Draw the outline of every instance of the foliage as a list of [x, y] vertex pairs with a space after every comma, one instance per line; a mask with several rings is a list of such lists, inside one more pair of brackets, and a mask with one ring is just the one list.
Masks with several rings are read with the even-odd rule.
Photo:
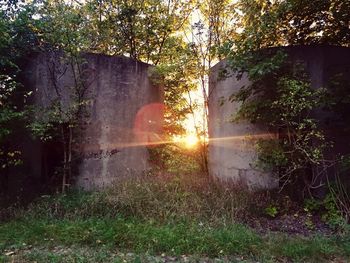
[[69, 56], [77, 57], [80, 52], [88, 50], [90, 44], [88, 38], [89, 34], [88, 29], [90, 25], [87, 19], [79, 6], [71, 4], [65, 1], [49, 1], [44, 1], [39, 5], [35, 5], [35, 14], [38, 21], [34, 30], [39, 40], [38, 44], [41, 50], [48, 51], [60, 50], [65, 52]]
[[28, 19], [32, 12], [30, 7], [25, 8], [18, 5], [16, 13], [13, 9], [17, 2], [8, 2], [8, 5], [0, 10], [0, 29], [2, 33], [0, 37], [0, 172], [1, 176], [0, 180], [6, 180], [6, 171], [9, 167], [21, 164], [21, 153], [11, 141], [23, 127], [22, 123], [26, 120], [27, 112], [23, 106], [31, 94], [24, 91], [17, 78], [20, 71], [17, 65], [21, 57], [27, 54], [33, 44], [33, 33], [30, 27]]
[[187, 103], [186, 96], [189, 92], [196, 89], [196, 85], [195, 81], [196, 75], [196, 61], [191, 49], [190, 45], [176, 38], [171, 38], [166, 44], [162, 59], [157, 66], [153, 68], [150, 75], [152, 82], [163, 87], [164, 87], [164, 101], [165, 105], [164, 124], [164, 130], [165, 134], [170, 136], [184, 133], [185, 131], [182, 124], [187, 115], [196, 107], [196, 105]]
[[[166, 50], [161, 63], [152, 69], [150, 77], [152, 82], [164, 88], [164, 100], [165, 108], [163, 129], [164, 127], [164, 136], [169, 141], [173, 140], [175, 136], [185, 134], [186, 130], [183, 124], [189, 114], [194, 114], [199, 107], [196, 102], [191, 100], [191, 92], [197, 89], [197, 71], [198, 67], [196, 59], [192, 51], [192, 45], [178, 40], [177, 38], [173, 38]], [[157, 157], [163, 163], [162, 167], [167, 171], [175, 172], [189, 172], [188, 167], [191, 170], [196, 170], [198, 165], [202, 165], [202, 161], [196, 157], [201, 153], [200, 151], [190, 152], [183, 148], [172, 145], [161, 145], [156, 149]], [[151, 149], [151, 152], [155, 153], [155, 149]]]
[[[128, 1], [123, 0], [103, 1], [96, 1], [92, 0], [80, 5], [69, 5], [60, 0], [60, 5], [67, 6], [73, 6], [81, 20], [88, 18], [87, 23], [84, 27], [87, 31], [86, 38], [89, 44], [89, 50], [114, 55], [126, 55], [139, 60], [149, 63], [158, 64], [162, 59], [164, 53], [167, 53], [167, 46], [175, 38], [181, 41], [181, 38], [174, 36], [174, 33], [185, 26], [189, 15], [193, 7], [193, 1], [184, 1], [180, 0], [170, 1], [152, 0], [142, 1], [138, 0]], [[54, 1], [48, 1], [48, 5], [54, 10], [58, 10]]]
[[340, 178], [337, 173], [333, 182], [329, 182], [329, 193], [326, 197], [324, 201], [324, 206], [328, 212], [328, 216], [325, 216], [330, 220], [332, 225], [345, 232], [349, 232], [349, 225], [348, 225], [350, 218], [350, 200], [348, 192], [348, 189], [346, 189], [345, 184]]
[[332, 192], [328, 194], [323, 200], [313, 199], [305, 199], [305, 211], [310, 212], [316, 212], [321, 213], [323, 222], [324, 221], [340, 233], [345, 234], [349, 234], [349, 226], [347, 225], [346, 216], [342, 213], [343, 211], [339, 205], [339, 201], [338, 199], [339, 195], [333, 194]]
[[[7, 220], [14, 217], [18, 218], [23, 216], [35, 218], [67, 219], [80, 218], [84, 219], [92, 217], [114, 218], [121, 214], [127, 217], [138, 218], [148, 221], [165, 222], [180, 222], [184, 220], [195, 220], [220, 225], [242, 219], [257, 207], [256, 200], [269, 200], [261, 193], [253, 195], [243, 189], [232, 186], [225, 186], [202, 175], [198, 174], [166, 175], [157, 174], [118, 182], [104, 192], [89, 193], [79, 192], [69, 192], [65, 195], [51, 196], [44, 196], [34, 203], [30, 205], [28, 211], [3, 210], [0, 219]], [[264, 207], [264, 203], [259, 206]]]
[[156, 0], [142, 1], [138, 0], [128, 1], [121, 0], [105, 1], [98, 1], [92, 0], [81, 3], [68, 2], [63, 0], [55, 1], [47, 0], [37, 7], [37, 12], [40, 22], [36, 28], [37, 33], [40, 37], [42, 47], [63, 50], [71, 54], [77, 55], [80, 52], [95, 52], [112, 55], [125, 55], [147, 63], [157, 64], [162, 61], [164, 54], [168, 54], [168, 47], [171, 46], [174, 39], [181, 41], [181, 38], [174, 36], [175, 32], [186, 25], [188, 16], [192, 9], [193, 1], [164, 1]]
[[[331, 1], [318, 1], [308, 2], [295, 0], [281, 1], [264, 1], [243, 0], [236, 2], [234, 6], [236, 35], [221, 46], [221, 52], [228, 57], [229, 67], [238, 73], [236, 78], [241, 79], [246, 73], [252, 84], [242, 87], [239, 93], [230, 96], [231, 101], [235, 100], [243, 103], [239, 113], [233, 117], [235, 121], [246, 119], [258, 124], [266, 124], [270, 127], [270, 131], [279, 134], [279, 138], [271, 140], [260, 140], [257, 145], [259, 156], [259, 165], [266, 169], [271, 170], [281, 175], [281, 187], [298, 182], [305, 186], [304, 191], [309, 194], [314, 190], [325, 185], [325, 178], [321, 179], [322, 175], [311, 166], [320, 165], [327, 167], [335, 164], [323, 156], [324, 150], [332, 145], [312, 113], [321, 108], [328, 106], [334, 112], [345, 112], [348, 108], [347, 95], [344, 89], [347, 85], [345, 79], [336, 78], [337, 74], [333, 74], [335, 79], [329, 83], [329, 89], [320, 89], [316, 91], [311, 88], [308, 76], [304, 73], [302, 64], [292, 66], [282, 48], [278, 50], [272, 47], [295, 45], [330, 44], [348, 46], [350, 34], [348, 26], [349, 20], [347, 14], [350, 4], [335, 0]], [[339, 117], [347, 114], [338, 114]]]
[[160, 172], [163, 172], [176, 175], [187, 174], [191, 174], [200, 172], [200, 167], [199, 163], [196, 159], [197, 154], [195, 150], [186, 149], [174, 144], [164, 144], [159, 146], [149, 149], [150, 155], [150, 161], [153, 165], [153, 170]]
[[330, 194], [328, 194], [325, 198], [322, 203], [326, 211], [327, 212], [323, 215], [323, 219], [330, 224], [330, 225], [334, 227], [341, 226], [341, 224], [346, 224], [344, 221], [344, 219], [341, 214], [340, 210], [338, 209], [336, 201], [334, 197]]
[[273, 218], [276, 217], [277, 213], [278, 215], [278, 211], [277, 207], [270, 205], [269, 206], [265, 208], [265, 213], [269, 216]]
[[[339, 257], [345, 260], [349, 258], [349, 240], [345, 237], [327, 237], [317, 236], [304, 238], [296, 236], [295, 237], [279, 234], [260, 236], [252, 230], [237, 223], [215, 225], [189, 217], [175, 223], [170, 220], [162, 221], [162, 218], [142, 219], [138, 216], [133, 217], [125, 216], [124, 212], [102, 218], [98, 213], [102, 211], [114, 211], [109, 207], [102, 206], [103, 199], [98, 203], [92, 203], [91, 209], [99, 207], [99, 212], [91, 213], [86, 202], [96, 200], [97, 194], [78, 193], [70, 196], [58, 196], [54, 198], [45, 197], [41, 202], [33, 206], [20, 217], [0, 226], [0, 237], [2, 241], [0, 248], [1, 252], [15, 251], [17, 256], [23, 251], [34, 252], [39, 246], [42, 252], [51, 247], [67, 248], [66, 259], [70, 256], [70, 247], [76, 251], [86, 246], [91, 251], [98, 249], [114, 250], [116, 249], [128, 252], [155, 255], [163, 253], [173, 256], [185, 255], [193, 255], [214, 257], [236, 256], [243, 257], [248, 260], [274, 262], [286, 260], [294, 262], [324, 262], [335, 257]], [[32, 258], [40, 260], [39, 256], [31, 254]], [[60, 214], [64, 207], [66, 214]], [[43, 213], [33, 212], [32, 208]], [[104, 257], [103, 262], [109, 259]]]
[[235, 27], [239, 33], [232, 39], [222, 46], [224, 51], [230, 49], [231, 54], [241, 54], [250, 51], [254, 51], [269, 47], [296, 45], [328, 44], [333, 45], [348, 46], [349, 43], [350, 33], [348, 26], [349, 20], [348, 14], [350, 9], [350, 3], [339, 0], [319, 0], [310, 2], [297, 0], [290, 0], [286, 1], [282, 0], [273, 1], [261, 0], [257, 1], [253, 0], [243, 0], [237, 1], [233, 9], [235, 16]]
[[[209, 90], [209, 81], [210, 69], [214, 64], [223, 59], [222, 53], [218, 52], [221, 45], [235, 36], [235, 27], [233, 25], [235, 17], [232, 11], [234, 5], [232, 1], [224, 0], [211, 0], [207, 1], [198, 1], [197, 9], [193, 11], [191, 29], [184, 32], [188, 41], [190, 41], [191, 51], [194, 57], [195, 64], [195, 75], [197, 90], [197, 94], [201, 93], [200, 97], [197, 101], [200, 111], [194, 107], [190, 107], [190, 116], [193, 121], [194, 131], [199, 140], [200, 148], [198, 152], [201, 166], [204, 173], [209, 173], [208, 164], [208, 122], [209, 118], [208, 107], [211, 94]], [[192, 97], [191, 93], [188, 93], [188, 99], [191, 104], [197, 105]]]
[[288, 157], [285, 153], [283, 148], [278, 139], [274, 140], [261, 139], [257, 142], [256, 147], [258, 155], [258, 159], [257, 166], [261, 168], [266, 171], [271, 171], [275, 170], [275, 171], [279, 168], [277, 167], [282, 167], [288, 165]]
[[201, 59], [207, 60], [209, 68], [211, 65], [211, 63], [222, 59], [221, 55], [218, 50], [223, 44], [236, 36], [234, 24], [235, 18], [236, 20], [234, 9], [235, 5], [232, 1], [224, 0], [211, 0], [209, 1], [203, 1], [199, 7], [199, 10], [202, 18], [198, 22], [194, 24], [196, 37], [194, 37], [201, 51], [199, 55], [205, 57]]
[[302, 65], [292, 66], [288, 61], [285, 54], [280, 51], [271, 50], [245, 58], [239, 58], [235, 60], [236, 66], [240, 64], [241, 74], [247, 72], [252, 84], [247, 86], [243, 86], [240, 91], [230, 97], [231, 101], [241, 101], [242, 105], [234, 118], [234, 122], [246, 119], [258, 124], [267, 124], [271, 131], [279, 134], [278, 138], [269, 140], [263, 139], [258, 141], [257, 148], [259, 155], [259, 165], [264, 168], [280, 174], [282, 186], [293, 183], [301, 179], [307, 190], [321, 186], [316, 179], [319, 175], [314, 175], [310, 178], [305, 177], [312, 164], [320, 164], [323, 160], [323, 150], [327, 145], [324, 135], [312, 113], [315, 109], [321, 106], [324, 100], [325, 93], [323, 89], [315, 90], [311, 88], [309, 79], [302, 69]]

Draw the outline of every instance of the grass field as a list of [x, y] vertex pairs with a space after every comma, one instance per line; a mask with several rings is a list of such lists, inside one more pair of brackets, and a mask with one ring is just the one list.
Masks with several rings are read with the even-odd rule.
[[3, 210], [1, 215], [2, 221], [0, 228], [0, 262], [7, 262], [350, 262], [350, 236], [345, 234], [328, 236], [321, 235], [303, 236], [291, 236], [281, 233], [258, 234], [255, 230], [240, 223], [239, 219], [246, 214], [242, 211], [252, 211], [252, 204], [256, 204], [257, 200], [250, 201], [246, 192], [218, 191], [212, 187], [195, 187], [190, 190], [187, 183], [172, 180], [162, 183], [153, 180], [124, 183], [106, 192], [94, 193], [75, 192], [68, 194], [49, 197], [43, 197], [25, 209], [11, 209]]

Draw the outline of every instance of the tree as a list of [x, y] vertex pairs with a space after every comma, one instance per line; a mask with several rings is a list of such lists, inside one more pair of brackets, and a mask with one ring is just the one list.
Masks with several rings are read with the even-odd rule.
[[17, 147], [11, 141], [18, 135], [18, 131], [24, 128], [24, 123], [26, 123], [27, 109], [24, 107], [30, 93], [26, 93], [18, 80], [18, 76], [20, 72], [19, 64], [22, 57], [28, 54], [33, 48], [36, 42], [36, 38], [31, 26], [30, 17], [34, 10], [29, 6], [24, 6], [16, 1], [10, 1], [6, 3], [0, 2], [1, 6], [0, 13], [0, 29], [1, 33], [0, 38], [0, 173], [0, 177], [2, 188], [6, 189], [8, 176], [7, 171], [11, 166], [15, 166], [21, 164], [21, 153]]
[[[188, 42], [190, 42], [190, 47], [193, 54], [194, 63], [192, 65], [194, 74], [192, 78], [195, 84], [201, 93], [201, 98], [199, 102], [194, 100], [191, 90], [187, 90], [190, 114], [192, 115], [196, 134], [199, 139], [200, 148], [199, 153], [202, 170], [208, 174], [208, 136], [207, 132], [208, 126], [208, 105], [210, 94], [208, 90], [208, 79], [211, 67], [222, 59], [222, 55], [219, 51], [220, 46], [234, 36], [235, 33], [233, 25], [235, 19], [232, 13], [233, 4], [229, 0], [209, 0], [207, 1], [198, 1], [198, 9], [193, 12], [191, 19], [191, 28], [184, 33]], [[199, 117], [197, 112], [201, 112], [201, 117]]]
[[350, 10], [350, 5], [348, 1], [334, 0], [320, 0], [312, 1], [290, 0], [285, 1], [281, 0], [272, 1], [266, 0], [240, 0], [235, 4], [233, 9], [235, 13], [236, 22], [235, 26], [239, 33], [224, 46], [230, 48], [232, 52], [246, 52], [268, 47], [294, 45], [328, 44], [345, 46], [349, 46], [350, 33], [349, 24], [350, 22], [348, 14]]
[[174, 34], [184, 27], [193, 8], [193, 1], [171, 0], [121, 0], [105, 1], [102, 0], [98, 1], [88, 1], [83, 9], [86, 15], [91, 16], [90, 23], [91, 29], [90, 34], [92, 43], [91, 47], [93, 51], [114, 55], [126, 55], [147, 63], [151, 63], [155, 65], [160, 63], [168, 41], [175, 37]]

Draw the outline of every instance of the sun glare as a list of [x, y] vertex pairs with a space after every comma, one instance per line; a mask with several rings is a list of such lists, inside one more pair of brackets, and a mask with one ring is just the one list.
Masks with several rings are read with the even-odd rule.
[[173, 139], [173, 141], [182, 145], [186, 147], [187, 148], [192, 148], [196, 147], [199, 142], [199, 140], [197, 136], [193, 134], [186, 134], [188, 135], [179, 136], [175, 136]]
[[198, 143], [198, 137], [194, 135], [190, 134], [188, 135], [186, 135], [183, 140], [184, 140], [184, 142], [186, 146], [186, 147], [191, 148], [195, 147]]

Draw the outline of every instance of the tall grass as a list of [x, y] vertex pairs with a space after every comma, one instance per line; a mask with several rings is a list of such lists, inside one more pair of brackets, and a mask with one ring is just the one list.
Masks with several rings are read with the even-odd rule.
[[249, 211], [252, 204], [251, 195], [246, 191], [232, 185], [224, 185], [210, 178], [196, 174], [191, 175], [173, 176], [152, 176], [131, 181], [126, 181], [111, 188], [107, 193], [107, 200], [114, 208], [120, 211], [124, 214], [131, 215], [146, 219], [155, 219], [158, 221], [185, 219], [196, 219], [200, 220], [233, 222], [240, 218], [244, 217]]
[[76, 191], [64, 195], [44, 196], [25, 209], [8, 210], [7, 217], [3, 216], [9, 222], [0, 224], [0, 254], [6, 250], [15, 248], [25, 250], [24, 244], [29, 244], [37, 248], [42, 246], [47, 249], [56, 246], [87, 246], [93, 250], [102, 246], [108, 250], [116, 248], [139, 253], [159, 254], [164, 252], [172, 255], [191, 254], [208, 256], [241, 255], [263, 262], [274, 262], [276, 258], [282, 262], [317, 262], [337, 256], [350, 258], [350, 239], [317, 237], [305, 238], [276, 235], [260, 236], [252, 230], [238, 223], [251, 214], [263, 210], [270, 201], [266, 193], [251, 193], [239, 187], [228, 184], [223, 184], [199, 174], [178, 176], [164, 175], [154, 175], [121, 181], [102, 192], [89, 193]]
[[[179, 221], [186, 220], [203, 221], [218, 224], [227, 224], [243, 220], [252, 212], [262, 211], [268, 201], [268, 195], [264, 193], [251, 193], [244, 189], [230, 184], [224, 184], [199, 174], [190, 175], [154, 175], [124, 180], [119, 182], [102, 192], [96, 192], [90, 193], [74, 191], [65, 195], [49, 196], [44, 196], [24, 210], [17, 210], [14, 216], [39, 218], [62, 219], [87, 218], [93, 216], [112, 218], [120, 215], [159, 222]], [[2, 219], [9, 218], [9, 215], [2, 214]]]

